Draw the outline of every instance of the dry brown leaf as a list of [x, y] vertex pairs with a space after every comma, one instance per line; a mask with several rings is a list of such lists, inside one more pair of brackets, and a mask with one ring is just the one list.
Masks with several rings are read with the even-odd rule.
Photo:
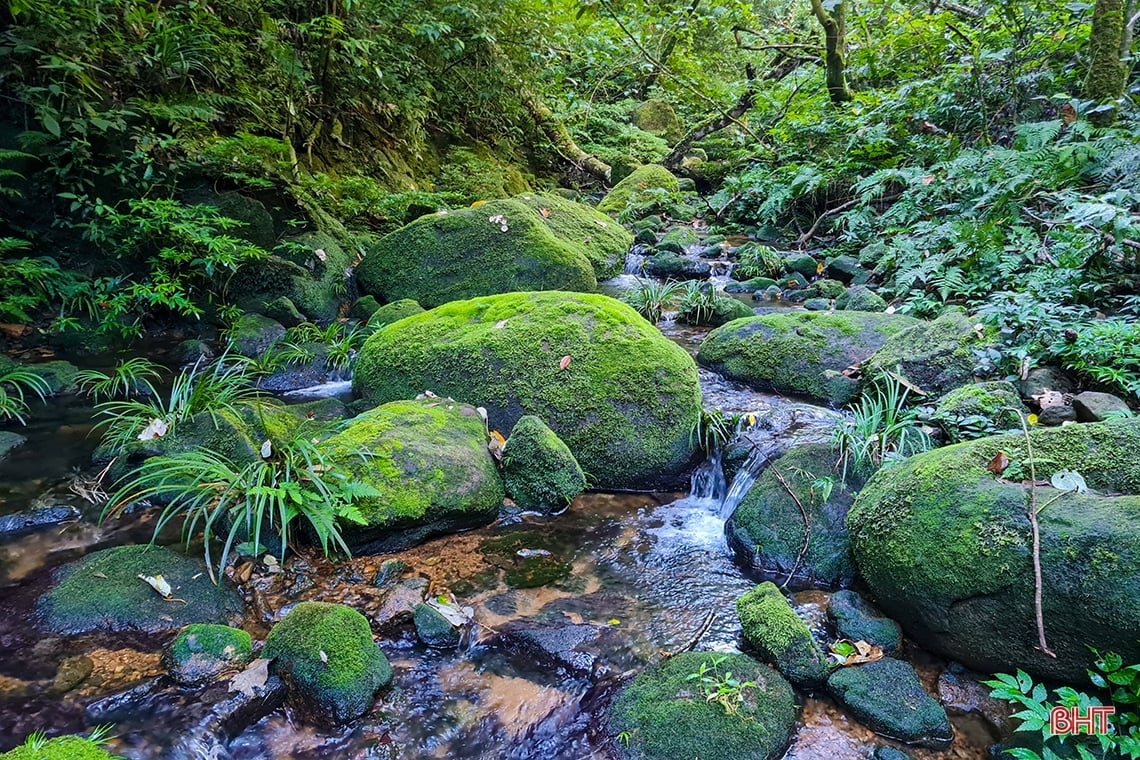
[[545, 208], [540, 208], [539, 211], [540, 215], [544, 218], [549, 218], [551, 213], [549, 209]]
[[1000, 475], [1007, 469], [1010, 464], [1010, 461], [1007, 455], [1003, 452], [999, 451], [987, 465], [987, 470], [996, 475]]
[[571, 355], [566, 355], [561, 358], [559, 366], [560, 366], [560, 370], [565, 370], [569, 365], [571, 361]]
[[243, 671], [232, 678], [229, 685], [229, 691], [237, 691], [248, 697], [256, 697], [256, 689], [264, 687], [268, 677], [268, 668], [269, 660], [260, 658], [255, 660]]
[[506, 443], [505, 438], [497, 431], [492, 430], [490, 433], [490, 439], [488, 443], [488, 449], [496, 461], [501, 461]]

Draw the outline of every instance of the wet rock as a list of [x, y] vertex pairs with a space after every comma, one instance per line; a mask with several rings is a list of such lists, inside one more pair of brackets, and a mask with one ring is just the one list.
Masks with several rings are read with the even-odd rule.
[[855, 562], [875, 601], [919, 644], [981, 672], [1011, 672], [1018, 667], [1042, 679], [1080, 683], [1093, 663], [1089, 647], [1119, 653], [1127, 662], [1140, 659], [1135, 633], [1140, 627], [1140, 471], [1127, 463], [1140, 462], [1140, 420], [1126, 419], [1037, 430], [1030, 434], [1038, 479], [1047, 482], [1057, 470], [1074, 470], [1082, 474], [1091, 492], [1062, 494], [1047, 486], [1038, 487], [1038, 503], [1052, 502], [1039, 518], [1045, 628], [1056, 658], [1045, 656], [1036, 647], [1031, 531], [1026, 515], [1027, 491], [1019, 482], [998, 481], [988, 467], [998, 453], [1024, 468], [1028, 453], [1022, 432], [985, 438], [921, 454], [878, 472], [860, 492], [847, 518]]
[[[788, 585], [798, 589], [807, 587], [826, 588], [849, 585], [856, 577], [846, 525], [846, 517], [854, 497], [852, 489], [859, 487], [852, 473], [852, 484], [844, 484], [835, 477], [837, 456], [830, 444], [811, 444], [796, 447], [777, 459], [762, 473], [729, 520], [726, 530], [730, 546], [738, 558], [767, 577], [785, 581], [790, 573], [795, 573]], [[815, 480], [832, 476], [833, 483], [827, 498], [813, 490]], [[800, 505], [809, 511], [811, 528], [806, 553], [803, 549], [806, 531]], [[795, 493], [795, 497], [787, 491], [789, 486]]]
[[837, 298], [846, 292], [844, 285], [836, 280], [824, 279], [810, 283], [806, 288], [795, 290], [788, 294], [788, 300], [792, 302], [806, 302], [813, 299], [821, 299], [829, 301]]
[[1079, 422], [1100, 422], [1115, 416], [1127, 415], [1131, 413], [1128, 404], [1118, 397], [1111, 394], [1091, 391], [1085, 391], [1075, 396], [1071, 402]]
[[381, 308], [381, 304], [372, 295], [366, 295], [356, 300], [349, 309], [349, 316], [363, 322], [368, 322], [371, 317]]
[[[37, 603], [36, 616], [42, 629], [57, 634], [77, 634], [97, 630], [154, 632], [179, 629], [191, 623], [201, 622], [224, 623], [242, 610], [241, 598], [226, 580], [218, 587], [212, 583], [202, 562], [177, 553], [167, 548], [138, 545], [111, 548], [96, 552], [55, 570], [52, 587]], [[165, 599], [140, 577], [161, 575], [170, 586], [172, 601]]]
[[829, 300], [824, 298], [810, 298], [803, 302], [805, 310], [810, 311], [820, 312], [829, 310], [831, 305]]
[[911, 756], [902, 751], [892, 747], [886, 746], [880, 746], [875, 749], [873, 760], [911, 760]]
[[560, 556], [561, 549], [544, 531], [530, 530], [511, 531], [511, 532], [484, 540], [478, 549], [490, 562], [504, 571], [504, 581], [513, 588], [533, 588], [548, 585], [567, 576], [570, 571], [570, 564]]
[[135, 686], [99, 699], [87, 705], [84, 711], [85, 716], [91, 725], [113, 724], [127, 721], [144, 714], [150, 699], [158, 692], [163, 682], [163, 678], [152, 678]]
[[1073, 393], [1078, 388], [1072, 378], [1062, 370], [1056, 367], [1044, 366], [1031, 369], [1024, 380], [1018, 381], [1018, 387], [1022, 397], [1028, 399], [1042, 394], [1048, 391], [1055, 391], [1063, 393]]
[[245, 665], [252, 657], [252, 640], [247, 632], [226, 626], [207, 624], [194, 624], [184, 628], [164, 652], [164, 662], [171, 677], [180, 684], [191, 685], [205, 682], [233, 668]]
[[94, 665], [91, 659], [85, 656], [76, 656], [64, 659], [60, 664], [59, 668], [51, 684], [47, 690], [48, 694], [56, 696], [69, 692], [81, 684], [94, 671]]
[[284, 337], [287, 330], [282, 324], [261, 314], [251, 313], [245, 313], [237, 319], [231, 328], [229, 335], [235, 351], [245, 357], [255, 358], [266, 352], [269, 347]]
[[419, 314], [425, 311], [421, 305], [412, 299], [401, 299], [379, 307], [368, 320], [369, 327], [382, 327], [405, 318]]
[[794, 272], [798, 273], [808, 280], [816, 277], [819, 272], [820, 264], [815, 258], [807, 254], [799, 253], [792, 253], [784, 256], [784, 266], [790, 272]]
[[572, 500], [584, 491], [587, 484], [581, 468], [566, 444], [540, 419], [532, 415], [523, 415], [513, 428], [503, 450], [502, 469], [507, 494], [521, 510], [548, 514], [565, 510]]
[[661, 189], [671, 192], [678, 192], [678, 179], [664, 167], [659, 165], [650, 164], [639, 167], [613, 187], [605, 197], [598, 204], [597, 209], [603, 213], [615, 215], [625, 210], [628, 204], [639, 202], [646, 192]]
[[283, 326], [287, 328], [295, 327], [307, 321], [306, 317], [296, 306], [291, 299], [285, 296], [280, 296], [264, 304], [263, 311], [266, 316], [278, 322]]
[[0, 537], [13, 537], [80, 519], [80, 510], [70, 505], [58, 505], [34, 509], [27, 512], [17, 513], [0, 517]]
[[[710, 653], [683, 653], [645, 670], [618, 694], [609, 711], [606, 730], [614, 756], [626, 760], [691, 760], [695, 758], [716, 758], [738, 760], [774, 760], [782, 756], [790, 742], [796, 724], [793, 690], [778, 674], [744, 655], [717, 655]], [[701, 691], [701, 682], [690, 677], [703, 667], [717, 675], [731, 671], [733, 677], [756, 684], [746, 689], [734, 715], [728, 714], [724, 706], [707, 700]]]
[[687, 227], [680, 227], [669, 230], [662, 237], [655, 247], [660, 251], [678, 254], [684, 254], [688, 248], [699, 244], [700, 240], [695, 231]]
[[[23, 445], [27, 441], [27, 437], [11, 431], [4, 431], [0, 430], [0, 461], [6, 458], [11, 451]], [[0, 528], [0, 533], [4, 532], [1, 526]]]
[[[489, 647], [521, 658], [526, 665], [532, 667], [536, 663], [543, 668], [555, 669], [577, 678], [599, 679], [634, 663], [627, 656], [628, 643], [621, 640], [621, 636], [608, 626], [591, 624], [545, 623], [523, 620], [510, 622], [500, 627], [494, 637], [486, 643]], [[617, 662], [608, 661], [610, 656], [621, 657]]]
[[952, 714], [976, 715], [984, 720], [992, 731], [995, 740], [1010, 734], [1014, 728], [1010, 715], [1014, 709], [1007, 703], [990, 696], [990, 688], [979, 683], [984, 677], [972, 673], [956, 663], [952, 663], [941, 675], [938, 682], [939, 702]]
[[838, 635], [843, 638], [853, 641], [865, 641], [879, 647], [888, 655], [898, 652], [902, 643], [902, 635], [900, 626], [892, 620], [884, 616], [854, 591], [844, 590], [835, 592], [829, 599], [827, 611], [830, 619], [834, 621]]
[[889, 657], [873, 663], [842, 668], [833, 673], [828, 680], [828, 689], [832, 696], [848, 708], [857, 720], [878, 733], [905, 743], [940, 749], [948, 747], [953, 737], [949, 720], [944, 709], [924, 691], [912, 667], [906, 663]]
[[230, 741], [240, 735], [284, 704], [288, 691], [283, 681], [276, 676], [270, 674], [263, 685], [250, 687], [250, 691], [229, 690], [225, 681], [198, 694], [198, 702], [210, 702], [209, 709], [184, 730], [169, 751], [169, 760], [201, 760], [206, 757], [215, 760], [227, 760], [232, 756], [227, 749]]
[[698, 362], [729, 378], [743, 381], [759, 389], [795, 393], [839, 405], [846, 403], [854, 397], [857, 384], [840, 373], [870, 356], [885, 345], [890, 337], [917, 324], [916, 320], [906, 316], [855, 312], [793, 312], [758, 316], [734, 321], [711, 332], [699, 349]]
[[813, 638], [805, 623], [797, 616], [780, 590], [770, 582], [765, 582], [739, 599], [736, 606], [741, 622], [744, 640], [759, 653], [763, 660], [773, 665], [790, 681], [798, 687], [810, 690], [822, 685], [827, 680], [828, 672], [825, 655]]
[[484, 421], [474, 408], [445, 399], [428, 398], [416, 401], [399, 401], [385, 404], [352, 419], [341, 431], [327, 441], [332, 450], [338, 452], [334, 458], [353, 472], [358, 482], [374, 487], [376, 493], [353, 502], [366, 523], [344, 526], [343, 537], [355, 551], [374, 553], [405, 548], [432, 536], [488, 523], [496, 517], [502, 504], [505, 491], [498, 471], [488, 450]]
[[665, 251], [647, 260], [644, 266], [647, 273], [658, 278], [669, 279], [705, 279], [711, 274], [711, 264], [705, 260], [688, 258], [669, 251]]
[[928, 394], [937, 396], [974, 381], [975, 352], [991, 344], [992, 340], [984, 332], [980, 338], [972, 323], [964, 313], [952, 309], [933, 321], [913, 323], [909, 328], [892, 334], [885, 342], [863, 365], [863, 376], [870, 379], [883, 371], [895, 371], [900, 368], [905, 377]]
[[776, 281], [777, 286], [782, 290], [786, 290], [791, 291], [808, 287], [808, 279], [798, 272], [792, 272]]
[[1062, 425], [1067, 422], [1077, 422], [1077, 412], [1071, 405], [1054, 405], [1042, 408], [1038, 414], [1038, 424], [1045, 427], [1053, 427]]
[[845, 284], [858, 286], [863, 285], [870, 279], [870, 273], [859, 264], [858, 260], [850, 256], [840, 255], [830, 260], [825, 267], [825, 271], [828, 277], [839, 281]]
[[453, 649], [459, 646], [462, 636], [461, 630], [451, 623], [443, 614], [433, 607], [427, 604], [421, 603], [414, 608], [414, 622], [417, 635], [421, 642], [430, 647], [445, 649]]
[[865, 285], [858, 285], [852, 287], [836, 298], [835, 304], [836, 310], [875, 312], [882, 312], [886, 310], [887, 304], [884, 299]]
[[768, 288], [776, 285], [776, 281], [770, 278], [764, 277], [757, 277], [741, 282], [732, 281], [725, 286], [725, 292], [730, 293], [754, 293], [766, 290]]
[[195, 339], [182, 341], [178, 346], [175, 353], [180, 366], [192, 366], [197, 363], [205, 363], [213, 359], [215, 354], [209, 344], [204, 341]]
[[406, 563], [401, 560], [391, 560], [386, 562], [378, 569], [372, 582], [375, 587], [382, 588], [397, 583], [407, 569]]
[[354, 390], [372, 404], [412, 397], [427, 390], [487, 409], [491, 429], [508, 430], [526, 413], [540, 417], [567, 445], [585, 472], [594, 476], [596, 488], [647, 487], [681, 474], [694, 454], [689, 433], [700, 411], [699, 378], [692, 358], [626, 305], [602, 295], [549, 292], [507, 294], [447, 304], [415, 318], [393, 324], [370, 337], [362, 349], [354, 377]]
[[429, 583], [426, 579], [417, 577], [405, 580], [397, 584], [388, 595], [375, 615], [373, 620], [377, 630], [384, 631], [412, 622], [414, 611], [424, 600]]
[[387, 659], [375, 644], [367, 620], [357, 611], [341, 605], [313, 602], [301, 602], [271, 630], [260, 657], [272, 660], [272, 671], [288, 685], [290, 697], [304, 713], [319, 720], [343, 723], [361, 716], [370, 709], [379, 690], [391, 683], [393, 673]]

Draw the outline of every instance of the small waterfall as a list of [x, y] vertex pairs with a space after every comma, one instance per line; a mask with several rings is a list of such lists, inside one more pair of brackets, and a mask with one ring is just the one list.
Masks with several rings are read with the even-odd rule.
[[719, 507], [725, 498], [727, 491], [727, 484], [722, 466], [723, 451], [717, 447], [708, 457], [691, 475], [690, 499], [703, 506], [710, 508]]
[[630, 275], [637, 275], [639, 276], [643, 274], [643, 266], [648, 256], [638, 253], [636, 253], [631, 250], [626, 256], [623, 270], [623, 274]]
[[747, 494], [770, 461], [772, 455], [780, 444], [773, 439], [762, 444], [752, 443], [745, 437], [742, 441], [751, 443], [751, 448], [748, 456], [744, 463], [734, 476], [726, 495], [720, 505], [719, 515], [721, 519], [728, 520]]

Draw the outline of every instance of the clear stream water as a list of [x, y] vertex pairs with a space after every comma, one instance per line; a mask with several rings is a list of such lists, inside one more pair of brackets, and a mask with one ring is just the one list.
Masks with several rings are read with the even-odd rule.
[[[283, 708], [263, 719], [232, 742], [228, 755], [236, 760], [305, 760], [321, 758], [427, 758], [576, 760], [609, 757], [598, 741], [603, 705], [621, 676], [697, 640], [697, 650], [731, 651], [741, 644], [734, 602], [757, 582], [732, 562], [725, 543], [724, 521], [764, 464], [758, 453], [728, 485], [715, 458], [696, 471], [690, 494], [585, 494], [557, 518], [523, 517], [436, 540], [397, 555], [330, 562], [311, 556], [297, 558], [282, 574], [256, 573], [251, 583], [253, 602], [245, 626], [258, 637], [297, 600], [346, 602], [375, 620], [386, 596], [372, 583], [382, 563], [396, 556], [408, 564], [405, 578], [423, 577], [434, 591], [448, 590], [473, 609], [477, 626], [459, 651], [430, 651], [406, 629], [383, 632], [379, 643], [395, 668], [395, 684], [369, 715], [332, 732], [305, 725]], [[83, 519], [0, 543], [0, 599], [24, 610], [53, 567], [104, 546], [149, 540], [151, 527], [145, 514], [97, 527], [98, 510], [73, 485], [77, 473], [85, 476], [92, 448], [89, 407], [76, 400], [54, 404], [25, 431], [30, 441], [0, 466], [0, 515], [47, 505], [74, 505]], [[31, 731], [78, 732], [93, 725], [83, 709], [94, 701], [160, 676], [159, 639], [103, 635], [62, 639], [37, 635], [28, 619], [10, 615], [0, 621], [0, 751], [13, 746]], [[169, 758], [177, 741], [208, 708], [199, 693], [158, 681], [152, 694], [116, 716], [114, 750], [133, 760]], [[706, 406], [757, 416], [749, 432], [759, 452], [794, 437], [825, 434], [836, 413], [749, 389], [702, 370]], [[797, 736], [786, 757], [802, 760], [869, 759], [874, 747], [885, 742], [845, 715], [826, 697], [805, 697]], [[589, 631], [587, 671], [520, 653], [509, 633], [518, 626]], [[552, 582], [536, 588], [517, 588], [509, 564], [493, 547], [506, 536], [516, 546], [548, 552], [558, 569]], [[918, 759], [982, 758], [992, 738], [975, 719], [955, 717], [956, 741], [947, 752], [907, 750]], [[29, 684], [49, 681], [84, 657], [93, 672], [66, 694], [28, 694]], [[817, 631], [826, 628], [826, 593], [806, 592], [792, 597], [796, 608]], [[912, 648], [909, 653], [931, 691], [944, 664]], [[665, 322], [663, 332], [693, 352], [706, 332]]]

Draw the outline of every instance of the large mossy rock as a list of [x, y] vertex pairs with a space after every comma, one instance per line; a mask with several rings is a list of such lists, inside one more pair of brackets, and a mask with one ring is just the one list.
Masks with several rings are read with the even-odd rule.
[[361, 350], [354, 377], [354, 391], [372, 404], [412, 397], [427, 390], [487, 409], [491, 427], [508, 431], [525, 413], [539, 416], [564, 441], [596, 487], [641, 487], [679, 473], [692, 459], [690, 432], [699, 415], [701, 398], [696, 367], [690, 356], [626, 305], [605, 296], [556, 292], [508, 294], [452, 303], [392, 324], [370, 337]]
[[565, 509], [571, 501], [585, 490], [587, 483], [581, 468], [566, 444], [538, 417], [527, 415], [522, 417], [512, 430], [503, 451], [502, 466], [507, 493], [520, 510], [547, 513], [558, 512]]
[[354, 609], [341, 605], [316, 602], [300, 602], [270, 632], [260, 657], [272, 660], [272, 670], [289, 686], [291, 698], [306, 714], [319, 720], [342, 723], [359, 718], [370, 709], [379, 690], [391, 683], [393, 672], [388, 660], [374, 642], [367, 619]]
[[[794, 730], [796, 711], [792, 689], [778, 673], [744, 655], [734, 654], [725, 656], [702, 652], [690, 652], [677, 655], [644, 671], [619, 693], [610, 707], [607, 730], [616, 757], [627, 760], [775, 760], [783, 755], [789, 744]], [[700, 691], [700, 682], [689, 677], [700, 672], [702, 664], [710, 675], [731, 672], [734, 678], [756, 684], [746, 690], [736, 715], [728, 715], [720, 704], [707, 701]]]
[[856, 383], [840, 373], [866, 359], [884, 346], [891, 337], [918, 322], [906, 316], [858, 312], [797, 312], [771, 314], [735, 320], [712, 331], [699, 349], [698, 362], [732, 379], [740, 380], [759, 389], [797, 394], [836, 405], [847, 403], [856, 395]]
[[736, 605], [742, 628], [744, 640], [760, 654], [762, 659], [775, 667], [790, 681], [798, 687], [810, 690], [822, 685], [829, 677], [826, 657], [804, 622], [796, 614], [781, 591], [772, 582], [764, 582], [740, 598]]
[[664, 139], [671, 144], [681, 139], [684, 134], [684, 129], [673, 108], [668, 102], [662, 99], [650, 99], [637, 106], [630, 114], [631, 123], [639, 129]]
[[[149, 633], [178, 629], [193, 623], [227, 623], [243, 609], [238, 593], [225, 580], [219, 587], [213, 584], [203, 563], [162, 547], [142, 545], [132, 545], [101, 550], [55, 570], [52, 587], [37, 603], [36, 614], [43, 629], [53, 634], [72, 635], [96, 631], [137, 631]], [[170, 585], [175, 602], [166, 600], [139, 576], [161, 576]]]
[[428, 308], [456, 300], [501, 293], [537, 290], [595, 291], [599, 280], [617, 275], [633, 237], [613, 220], [584, 205], [550, 195], [528, 195], [493, 201], [471, 208], [425, 216], [375, 242], [356, 269], [357, 280], [364, 291], [384, 300], [411, 299]]
[[929, 395], [936, 397], [973, 381], [977, 358], [975, 354], [993, 341], [983, 333], [980, 337], [970, 319], [959, 310], [950, 310], [933, 321], [916, 323], [894, 335], [863, 364], [864, 378], [874, 378], [882, 371], [901, 371], [902, 375]]
[[[758, 478], [728, 522], [727, 533], [730, 546], [738, 557], [763, 575], [783, 582], [795, 571], [789, 585], [795, 588], [814, 587], [831, 588], [850, 585], [856, 577], [847, 534], [846, 517], [853, 500], [853, 493], [840, 479], [836, 469], [836, 454], [829, 444], [810, 444], [794, 448], [773, 462]], [[827, 499], [815, 481], [822, 478], [833, 478], [833, 483]], [[807, 551], [802, 551], [807, 531], [800, 505], [808, 511], [811, 522]], [[795, 498], [789, 493], [788, 486], [795, 492]]]
[[497, 516], [505, 495], [501, 479], [489, 451], [483, 420], [475, 408], [446, 399], [427, 399], [391, 402], [357, 416], [327, 442], [337, 460], [354, 472], [358, 482], [374, 487], [380, 494], [354, 502], [368, 524], [343, 526], [345, 539], [354, 549], [372, 552], [399, 550], [439, 534], [486, 524]]
[[357, 252], [346, 248], [330, 235], [318, 232], [310, 232], [294, 238], [267, 259], [245, 265], [234, 276], [228, 286], [227, 292], [234, 294], [235, 301], [244, 309], [260, 312], [283, 297], [309, 319], [316, 321], [330, 321], [338, 316], [340, 307], [347, 299], [347, 284]]
[[49, 740], [37, 749], [33, 749], [29, 746], [20, 746], [0, 755], [0, 760], [115, 760], [118, 756], [110, 755], [105, 747], [89, 739], [76, 736], [65, 736]]
[[609, 214], [617, 214], [623, 211], [631, 201], [636, 201], [639, 196], [647, 191], [660, 189], [670, 192], [677, 192], [679, 187], [677, 178], [663, 166], [652, 164], [639, 167], [613, 187], [597, 206], [598, 211]]
[[1007, 479], [1029, 478], [1025, 437], [1015, 434], [981, 439], [921, 454], [878, 472], [861, 491], [847, 517], [856, 565], [878, 605], [921, 644], [982, 672], [1010, 672], [1019, 667], [1041, 678], [1080, 682], [1093, 661], [1088, 646], [1121, 654], [1128, 663], [1140, 660], [1140, 470], [1140, 420], [1123, 420], [1036, 431], [1031, 436], [1037, 478], [1046, 482], [1057, 470], [1077, 470], [1096, 493], [1063, 495], [1049, 486], [1037, 486], [1037, 504], [1049, 504], [1040, 515], [1044, 621], [1048, 644], [1057, 654], [1055, 660], [1037, 651], [1028, 487], [999, 480], [986, 467], [1002, 452], [1012, 462], [1004, 473]]
[[841, 704], [845, 705], [858, 720], [876, 732], [899, 741], [938, 749], [947, 748], [954, 736], [945, 709], [924, 691], [913, 668], [907, 663], [890, 658], [884, 658], [876, 662], [838, 669], [828, 680], [828, 690]]

